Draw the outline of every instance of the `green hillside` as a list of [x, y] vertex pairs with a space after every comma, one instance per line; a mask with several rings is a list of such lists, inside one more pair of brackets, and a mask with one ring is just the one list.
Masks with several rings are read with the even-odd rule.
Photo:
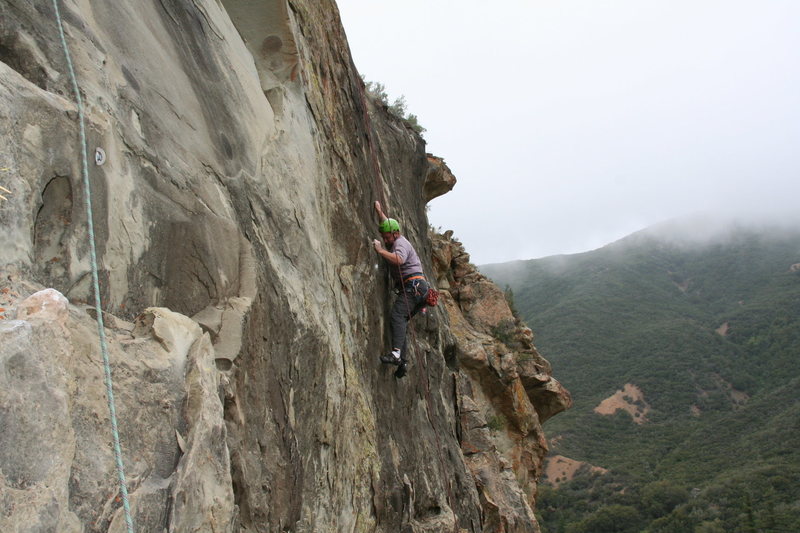
[[[800, 531], [800, 267], [800, 230], [723, 228], [696, 222], [657, 226], [592, 252], [480, 267], [497, 285], [510, 287], [517, 310], [536, 334], [536, 346], [553, 363], [554, 373], [573, 394], [574, 408], [546, 422], [547, 434], [559, 437], [552, 452], [609, 469], [606, 475], [584, 473], [555, 489], [543, 488], [538, 507], [546, 531], [586, 532], [619, 531]], [[628, 402], [639, 408], [639, 424], [625, 411], [603, 416], [592, 410], [627, 384], [635, 385], [643, 394], [641, 401], [629, 396]], [[712, 236], [701, 239], [698, 232], [712, 228]]]

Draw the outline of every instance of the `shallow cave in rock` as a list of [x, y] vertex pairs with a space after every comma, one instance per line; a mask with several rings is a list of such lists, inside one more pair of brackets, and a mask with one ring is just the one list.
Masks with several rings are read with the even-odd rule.
[[43, 191], [41, 197], [42, 202], [35, 219], [33, 231], [34, 247], [34, 256], [37, 274], [43, 284], [54, 287], [64, 292], [68, 274], [68, 266], [69, 252], [67, 244], [72, 220], [72, 186], [68, 177], [56, 176], [48, 182]]

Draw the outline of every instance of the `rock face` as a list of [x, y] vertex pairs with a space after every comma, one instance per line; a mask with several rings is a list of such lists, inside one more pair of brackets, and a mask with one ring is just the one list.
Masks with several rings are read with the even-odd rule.
[[452, 240], [452, 231], [432, 236], [434, 247], [433, 263], [438, 286], [448, 288], [442, 292], [454, 342], [445, 355], [455, 378], [459, 438], [465, 460], [475, 480], [484, 514], [484, 531], [538, 531], [529, 502], [535, 502], [536, 483], [541, 475], [547, 445], [541, 423], [572, 405], [570, 394], [551, 375], [550, 365], [538, 352], [532, 343], [533, 334], [515, 315], [501, 290], [476, 270], [460, 242]]
[[[137, 531], [537, 531], [532, 509], [545, 446], [540, 423], [568, 405], [570, 399], [531, 344], [532, 334], [515, 320], [500, 291], [474, 271], [460, 245], [446, 236], [429, 236], [425, 201], [452, 188], [454, 179], [440, 158], [426, 156], [423, 140], [409, 127], [369, 99], [351, 60], [335, 4], [328, 1], [163, 0], [156, 2], [66, 2], [59, 5], [84, 105], [101, 296], [132, 514]], [[98, 337], [93, 315], [88, 237], [76, 106], [52, 3], [6, 0], [0, 6], [0, 183], [0, 213], [0, 531], [124, 532]], [[413, 321], [410, 375], [399, 381], [377, 360], [388, 344], [389, 275], [369, 245], [377, 223], [371, 205], [377, 199], [400, 221], [444, 295], [439, 306]]]

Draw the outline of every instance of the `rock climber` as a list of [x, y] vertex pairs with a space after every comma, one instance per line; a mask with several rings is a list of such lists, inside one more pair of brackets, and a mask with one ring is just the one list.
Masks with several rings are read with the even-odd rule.
[[418, 255], [409, 241], [401, 235], [399, 223], [394, 219], [388, 218], [383, 211], [380, 202], [376, 201], [374, 207], [381, 221], [379, 227], [383, 243], [377, 239], [372, 240], [375, 251], [387, 261], [396, 288], [399, 292], [390, 313], [392, 345], [391, 352], [379, 358], [384, 363], [398, 365], [397, 377], [403, 377], [407, 366], [406, 351], [406, 333], [408, 322], [412, 317], [425, 307], [429, 285], [422, 272], [422, 266]]

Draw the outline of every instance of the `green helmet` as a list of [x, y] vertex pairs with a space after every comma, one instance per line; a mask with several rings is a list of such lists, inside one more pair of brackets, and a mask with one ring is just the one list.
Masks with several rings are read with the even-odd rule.
[[382, 233], [400, 231], [400, 226], [398, 222], [394, 219], [389, 218], [379, 223], [379, 231]]

